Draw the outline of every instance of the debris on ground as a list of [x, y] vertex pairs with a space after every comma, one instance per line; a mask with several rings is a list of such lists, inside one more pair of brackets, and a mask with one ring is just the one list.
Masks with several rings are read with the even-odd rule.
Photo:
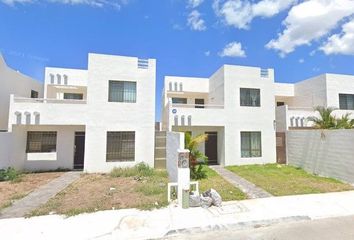
[[189, 206], [192, 207], [198, 207], [200, 206], [204, 208], [207, 208], [213, 205], [219, 207], [221, 207], [222, 203], [222, 199], [220, 195], [217, 191], [213, 189], [209, 189], [209, 190], [204, 192], [201, 194], [198, 193], [200, 192], [194, 191], [190, 193], [189, 202]]

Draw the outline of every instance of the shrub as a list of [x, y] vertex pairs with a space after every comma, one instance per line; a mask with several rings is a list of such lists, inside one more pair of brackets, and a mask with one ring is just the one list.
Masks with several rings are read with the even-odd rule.
[[134, 176], [145, 177], [154, 175], [154, 169], [148, 166], [148, 165], [144, 163], [140, 163], [136, 165], [136, 166], [128, 168], [115, 168], [111, 171], [110, 175], [113, 177], [130, 177]]
[[6, 169], [0, 169], [0, 181], [16, 181], [20, 179], [21, 174], [13, 168], [10, 167]]
[[207, 172], [204, 167], [203, 169], [203, 164], [199, 164], [199, 165], [192, 169], [191, 170], [190, 175], [191, 173], [191, 178], [194, 180], [199, 180], [207, 178]]

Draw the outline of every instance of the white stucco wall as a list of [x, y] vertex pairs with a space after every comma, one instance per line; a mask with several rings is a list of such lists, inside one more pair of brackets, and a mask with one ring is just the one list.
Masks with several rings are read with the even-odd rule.
[[[94, 54], [89, 54], [88, 71], [88, 86], [86, 134], [85, 159], [85, 166], [84, 170], [88, 172], [105, 172], [109, 171], [114, 167], [123, 167], [132, 166], [140, 162], [145, 162], [151, 166], [154, 166], [154, 144], [155, 102], [156, 61], [153, 59], [149, 59], [149, 69], [138, 69], [138, 59], [133, 57], [125, 57]], [[107, 131], [135, 131], [135, 161], [131, 162], [106, 162], [106, 145]], [[108, 102], [108, 86], [109, 80], [136, 81], [137, 85], [137, 90], [136, 103], [126, 103]]]
[[43, 97], [43, 84], [33, 79], [14, 70], [7, 66], [4, 60], [0, 54], [0, 86], [1, 84], [0, 91], [0, 130], [7, 130], [8, 126], [9, 107], [10, 99], [10, 95], [15, 94], [16, 96], [27, 97], [29, 98], [31, 95], [31, 90], [35, 90], [39, 93], [39, 97]]
[[301, 167], [310, 172], [324, 176], [336, 178], [347, 182], [354, 183], [354, 167], [353, 169], [354, 161], [354, 150], [353, 146], [354, 138], [354, 130], [296, 130], [296, 131], [287, 131], [287, 152], [288, 164]]
[[166, 167], [169, 177], [170, 182], [177, 182], [178, 178], [177, 177], [178, 157], [178, 150], [180, 149], [184, 149], [184, 133], [172, 132], [167, 132], [166, 137]]

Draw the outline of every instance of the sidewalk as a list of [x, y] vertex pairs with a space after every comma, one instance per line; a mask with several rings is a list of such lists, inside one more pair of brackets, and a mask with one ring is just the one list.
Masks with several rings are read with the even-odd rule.
[[197, 208], [183, 209], [172, 206], [162, 209], [150, 211], [142, 211], [133, 209], [102, 211], [90, 214], [84, 214], [68, 218], [56, 215], [28, 218], [6, 219], [0, 220], [0, 231], [3, 239], [34, 239], [38, 240], [45, 239], [97, 239], [101, 240], [116, 239], [141, 239], [162, 238], [178, 232], [199, 231], [217, 229], [240, 228], [271, 224], [281, 221], [295, 221], [354, 215], [354, 191], [347, 192], [304, 195], [263, 198], [224, 203], [222, 208], [213, 207], [208, 209]]

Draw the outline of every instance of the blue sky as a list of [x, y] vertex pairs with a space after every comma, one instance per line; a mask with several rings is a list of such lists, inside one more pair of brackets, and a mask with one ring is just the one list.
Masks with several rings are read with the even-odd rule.
[[257, 1], [245, 0], [116, 0], [0, 0], [0, 50], [11, 67], [42, 81], [44, 77], [44, 67], [49, 66], [76, 68], [87, 68], [87, 56], [88, 52], [157, 58], [156, 118], [160, 119], [160, 100], [164, 75], [208, 77], [223, 64], [235, 64], [275, 68], [276, 82], [294, 82], [327, 72], [333, 73], [354, 74], [354, 0], [263, 0]]

